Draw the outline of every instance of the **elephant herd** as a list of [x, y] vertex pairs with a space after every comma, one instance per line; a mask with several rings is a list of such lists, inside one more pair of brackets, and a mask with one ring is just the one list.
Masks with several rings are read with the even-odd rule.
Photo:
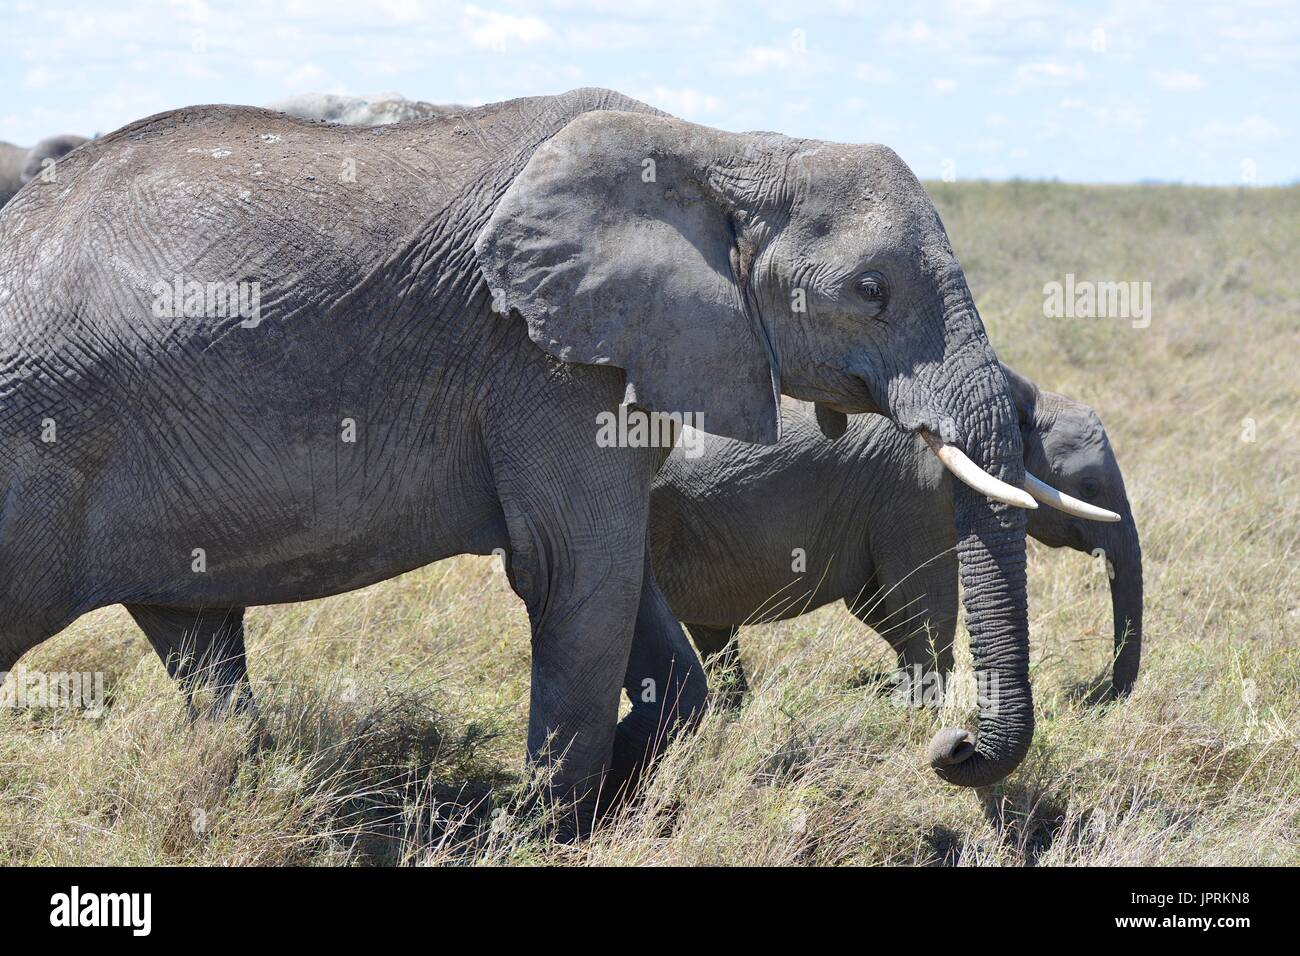
[[[983, 681], [977, 732], [944, 727], [932, 739], [928, 760], [944, 781], [978, 787], [1002, 780], [1026, 755], [1034, 730], [1026, 591], [1026, 535], [1107, 558], [1115, 623], [1114, 690], [1128, 691], [1139, 668], [1143, 575], [1138, 537], [1113, 449], [1093, 409], [1037, 386], [998, 361], [934, 205], [910, 170], [889, 148], [716, 130], [684, 122], [610, 90], [585, 89], [476, 107], [323, 106], [332, 116], [396, 125], [339, 125], [252, 107], [200, 106], [154, 115], [80, 145], [18, 191], [0, 216], [0, 672], [85, 612], [124, 604], [190, 700], [200, 682], [216, 690], [212, 713], [255, 710], [244, 658], [244, 609], [347, 592], [458, 553], [504, 554], [510, 583], [530, 614], [532, 659], [528, 753], [564, 814], [563, 835], [580, 837], [709, 703], [707, 674], [679, 621], [710, 661], [719, 703], [738, 703], [744, 691], [737, 630], [842, 600], [919, 677], [951, 672], [959, 580], [977, 679]], [[614, 415], [636, 421], [612, 440], [600, 424]]]

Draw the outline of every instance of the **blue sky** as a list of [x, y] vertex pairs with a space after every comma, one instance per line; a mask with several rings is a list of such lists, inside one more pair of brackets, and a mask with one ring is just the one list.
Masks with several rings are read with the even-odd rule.
[[0, 0], [0, 139], [26, 144], [51, 133], [107, 131], [157, 111], [200, 102], [265, 103], [299, 91], [361, 94], [395, 90], [409, 98], [472, 104], [593, 84], [621, 90], [690, 120], [732, 130], [765, 129], [824, 139], [888, 143], [924, 178], [1042, 178], [1102, 182], [1289, 183], [1300, 179], [1300, 4], [1293, 2], [1176, 3], [1110, 2], [1051, 4], [1030, 0], [887, 3], [834, 0], [549, 0], [463, 3], [416, 0], [291, 0], [287, 3], [147, 0], [77, 2]]

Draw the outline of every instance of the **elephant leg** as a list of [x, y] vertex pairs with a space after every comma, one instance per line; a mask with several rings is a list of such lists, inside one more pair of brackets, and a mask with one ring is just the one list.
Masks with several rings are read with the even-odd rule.
[[8, 674], [25, 653], [56, 634], [73, 621], [78, 615], [61, 609], [45, 615], [16, 612], [6, 602], [0, 601], [0, 685], [4, 682]]
[[953, 669], [953, 644], [956, 622], [956, 570], [951, 561], [941, 558], [925, 565], [907, 564], [906, 571], [895, 574], [883, 570], [880, 574], [882, 589], [874, 598], [849, 605], [850, 611], [889, 642], [896, 652], [899, 670], [894, 676], [894, 684], [907, 690], [906, 698], [918, 705], [938, 707], [942, 701], [944, 686]]
[[191, 718], [199, 716], [193, 695], [197, 686], [205, 686], [212, 690], [214, 698], [207, 716], [221, 718], [233, 711], [238, 714], [256, 716], [256, 709], [247, 674], [244, 635], [244, 608], [204, 610], [129, 603], [126, 607], [166, 666], [170, 676], [177, 681], [184, 696]]
[[565, 841], [589, 836], [599, 810], [611, 804], [614, 792], [606, 778], [611, 766], [621, 687], [626, 674], [642, 587], [644, 556], [644, 507], [615, 507], [623, 491], [606, 484], [601, 488], [566, 487], [552, 475], [546, 483], [532, 483], [516, 492], [513, 485], [503, 494], [503, 510], [509, 535], [509, 575], [513, 589], [527, 606], [533, 635], [527, 756], [539, 788], [537, 796], [557, 810], [558, 838]]
[[618, 725], [614, 747], [611, 780], [623, 794], [631, 793], [640, 776], [675, 735], [689, 730], [703, 712], [708, 697], [708, 688], [703, 668], [674, 614], [654, 581], [651, 563], [647, 557], [632, 645], [623, 685], [633, 708]]
[[748, 691], [747, 676], [739, 655], [738, 638], [738, 627], [717, 627], [688, 623], [686, 627], [700, 653], [709, 676], [714, 684], [713, 698], [719, 705], [732, 709], [738, 709]]

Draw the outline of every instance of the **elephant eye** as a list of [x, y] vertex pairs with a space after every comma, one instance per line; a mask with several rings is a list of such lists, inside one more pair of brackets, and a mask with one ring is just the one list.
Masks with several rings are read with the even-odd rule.
[[858, 279], [857, 288], [859, 293], [866, 305], [867, 314], [872, 317], [877, 317], [883, 312], [888, 302], [889, 292], [887, 283], [884, 277], [878, 272], [867, 272]]
[[1084, 478], [1081, 483], [1081, 491], [1082, 497], [1089, 500], [1094, 499], [1099, 495], [1101, 490], [1100, 484], [1095, 478]]

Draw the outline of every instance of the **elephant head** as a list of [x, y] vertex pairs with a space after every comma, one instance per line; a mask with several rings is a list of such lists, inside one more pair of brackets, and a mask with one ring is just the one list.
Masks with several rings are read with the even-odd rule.
[[1109, 576], [1114, 632], [1113, 692], [1127, 695], [1136, 679], [1141, 659], [1143, 599], [1143, 575], [1140, 542], [1121, 471], [1104, 427], [1093, 408], [1063, 395], [1038, 389], [1034, 383], [1010, 369], [1005, 370], [1024, 430], [1025, 470], [1045, 479], [1065, 493], [1095, 508], [1107, 509], [1110, 514], [1098, 520], [1085, 509], [1040, 508], [1028, 517], [1028, 533], [1050, 547], [1068, 547], [1104, 558]]
[[627, 402], [658, 412], [703, 415], [690, 424], [742, 441], [772, 443], [780, 432], [779, 393], [819, 403], [824, 428], [846, 413], [877, 412], [928, 438], [943, 460], [971, 485], [953, 482], [961, 573], [976, 670], [985, 686], [977, 739], [960, 729], [941, 730], [929, 747], [931, 764], [950, 783], [990, 785], [1015, 769], [1031, 744], [1033, 716], [1028, 670], [1024, 508], [1036, 507], [1025, 491], [1021, 433], [1008, 387], [934, 205], [906, 165], [888, 148], [797, 140], [769, 133], [731, 134], [653, 114], [596, 110], [576, 118], [534, 152], [498, 203], [474, 246], [497, 313], [521, 315], [535, 344], [562, 361], [616, 366], [625, 372]]
[[21, 181], [23, 185], [39, 176], [48, 164], [55, 162], [76, 148], [89, 141], [87, 138], [71, 134], [61, 134], [41, 140], [28, 152], [21, 176]]

